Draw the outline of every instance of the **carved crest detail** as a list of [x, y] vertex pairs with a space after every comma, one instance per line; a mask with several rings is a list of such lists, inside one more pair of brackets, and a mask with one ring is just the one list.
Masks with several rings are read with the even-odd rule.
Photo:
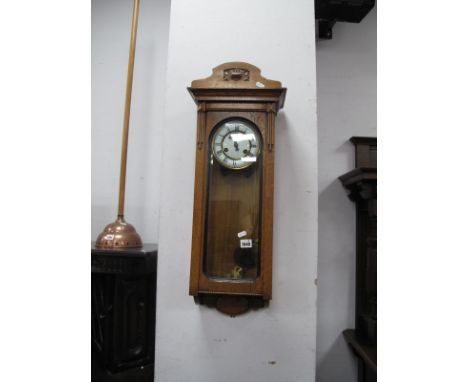
[[250, 77], [250, 73], [248, 70], [240, 68], [231, 68], [229, 69], [225, 69], [223, 73], [223, 79], [227, 81], [231, 80], [233, 81], [237, 81], [241, 80], [245, 81], [249, 81]]

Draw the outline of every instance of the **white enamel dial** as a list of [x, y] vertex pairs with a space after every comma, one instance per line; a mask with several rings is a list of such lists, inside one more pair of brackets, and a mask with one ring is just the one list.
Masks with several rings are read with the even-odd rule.
[[247, 168], [258, 160], [261, 148], [261, 140], [260, 135], [256, 128], [249, 123], [241, 120], [230, 120], [217, 127], [213, 134], [212, 141], [212, 152], [215, 159], [223, 166], [230, 169], [240, 169]]

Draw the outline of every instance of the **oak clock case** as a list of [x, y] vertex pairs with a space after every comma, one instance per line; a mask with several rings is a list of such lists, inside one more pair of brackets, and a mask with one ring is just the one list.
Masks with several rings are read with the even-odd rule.
[[279, 82], [263, 78], [258, 67], [242, 62], [230, 62], [214, 68], [211, 76], [205, 79], [193, 81], [188, 90], [197, 105], [198, 113], [191, 268], [189, 292], [198, 303], [217, 308], [221, 312], [234, 316], [255, 308], [263, 307], [272, 297], [272, 252], [274, 151], [274, 133], [276, 112], [283, 106], [286, 90]]

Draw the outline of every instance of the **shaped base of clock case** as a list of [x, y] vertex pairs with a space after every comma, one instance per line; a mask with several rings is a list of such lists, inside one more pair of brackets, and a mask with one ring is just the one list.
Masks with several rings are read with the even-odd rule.
[[194, 297], [195, 303], [215, 308], [222, 313], [234, 317], [245, 313], [250, 310], [254, 310], [268, 306], [268, 302], [259, 296], [245, 295], [212, 294], [204, 294], [202, 293]]

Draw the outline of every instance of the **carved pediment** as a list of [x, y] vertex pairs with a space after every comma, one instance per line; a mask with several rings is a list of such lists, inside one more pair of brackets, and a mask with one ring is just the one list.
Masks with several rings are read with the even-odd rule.
[[281, 82], [268, 79], [262, 76], [259, 68], [253, 65], [243, 62], [228, 62], [214, 68], [211, 76], [206, 78], [192, 81], [191, 88], [255, 88], [260, 89], [265, 88], [270, 89], [282, 87]]

